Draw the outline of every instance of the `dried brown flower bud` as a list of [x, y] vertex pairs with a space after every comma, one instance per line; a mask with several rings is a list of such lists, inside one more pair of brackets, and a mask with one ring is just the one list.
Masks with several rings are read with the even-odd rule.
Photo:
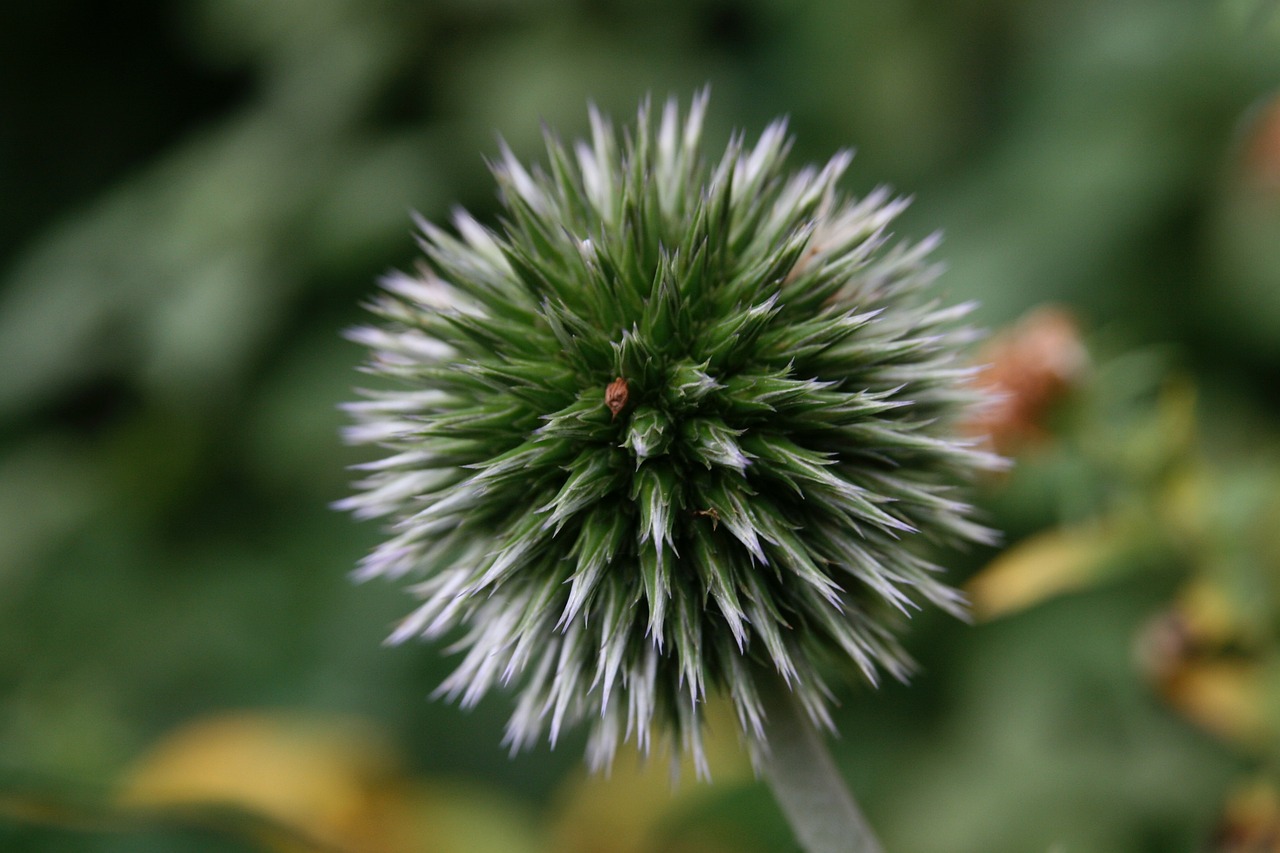
[[1204, 849], [1210, 853], [1264, 853], [1280, 849], [1280, 793], [1270, 781], [1259, 779], [1241, 786], [1230, 795], [1211, 841]]
[[975, 380], [978, 385], [993, 392], [994, 401], [969, 420], [965, 427], [971, 434], [988, 437], [997, 452], [1008, 453], [1044, 437], [1043, 422], [1050, 408], [1079, 380], [1087, 365], [1088, 355], [1081, 341], [1077, 322], [1067, 310], [1056, 307], [1042, 307], [1026, 315], [1011, 328], [992, 339], [979, 356], [979, 361], [988, 365]]
[[618, 377], [607, 386], [605, 392], [605, 403], [614, 419], [624, 409], [628, 402], [629, 392], [627, 381], [623, 377]]
[[1244, 141], [1243, 162], [1246, 180], [1251, 186], [1269, 193], [1280, 193], [1280, 96], [1276, 96], [1261, 107], [1249, 127]]

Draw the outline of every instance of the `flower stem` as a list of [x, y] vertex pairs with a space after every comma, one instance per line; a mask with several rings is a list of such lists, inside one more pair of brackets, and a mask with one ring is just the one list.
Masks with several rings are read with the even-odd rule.
[[837, 769], [822, 736], [789, 688], [778, 679], [772, 688], [762, 691], [767, 715], [767, 754], [763, 757], [762, 771], [805, 853], [884, 853], [882, 848]]

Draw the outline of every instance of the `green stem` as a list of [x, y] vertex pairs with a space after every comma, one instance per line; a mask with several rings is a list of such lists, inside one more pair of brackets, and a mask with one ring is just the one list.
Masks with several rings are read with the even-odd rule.
[[767, 718], [768, 751], [763, 760], [762, 771], [805, 853], [884, 853], [882, 848], [837, 769], [823, 738], [790, 689], [779, 681], [772, 690], [765, 690], [763, 696]]

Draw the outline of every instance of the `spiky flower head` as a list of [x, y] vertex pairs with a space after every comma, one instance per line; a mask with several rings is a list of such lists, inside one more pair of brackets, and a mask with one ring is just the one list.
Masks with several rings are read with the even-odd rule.
[[736, 137], [715, 161], [701, 150], [705, 95], [682, 118], [674, 101], [656, 118], [642, 107], [635, 127], [621, 137], [593, 111], [591, 140], [568, 147], [548, 136], [546, 168], [529, 171], [506, 148], [493, 166], [505, 215], [492, 230], [459, 211], [452, 232], [421, 222], [424, 261], [416, 275], [391, 274], [372, 308], [382, 322], [351, 334], [372, 351], [367, 370], [398, 383], [351, 405], [350, 440], [386, 448], [342, 506], [363, 517], [389, 517], [393, 535], [362, 562], [362, 576], [416, 577], [412, 591], [422, 601], [390, 639], [454, 635], [463, 661], [439, 689], [468, 707], [497, 685], [520, 685], [506, 739], [514, 750], [587, 720], [590, 764], [606, 765], [624, 736], [645, 749], [657, 734], [700, 761], [703, 708], [710, 694], [728, 694], [750, 745], [764, 742], [760, 678], [784, 680], [816, 722], [829, 725], [827, 679], [843, 672], [904, 677], [910, 665], [895, 636], [899, 615], [923, 600], [956, 612], [958, 594], [938, 580], [931, 548], [987, 538], [951, 490], [993, 460], [952, 435], [954, 422], [975, 399], [961, 353], [973, 335], [961, 322], [969, 306], [943, 306], [926, 292], [938, 270], [928, 259], [934, 241], [895, 243], [886, 229], [907, 203], [882, 190], [851, 200], [835, 188], [851, 157], [841, 152], [823, 167], [783, 173], [789, 142], [783, 122], [773, 123], [752, 146]]

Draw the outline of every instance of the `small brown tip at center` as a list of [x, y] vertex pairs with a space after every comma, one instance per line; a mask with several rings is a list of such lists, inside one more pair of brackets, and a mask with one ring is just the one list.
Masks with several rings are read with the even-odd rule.
[[624, 378], [618, 377], [605, 388], [605, 403], [614, 419], [625, 407], [628, 401], [629, 393], [628, 383]]

